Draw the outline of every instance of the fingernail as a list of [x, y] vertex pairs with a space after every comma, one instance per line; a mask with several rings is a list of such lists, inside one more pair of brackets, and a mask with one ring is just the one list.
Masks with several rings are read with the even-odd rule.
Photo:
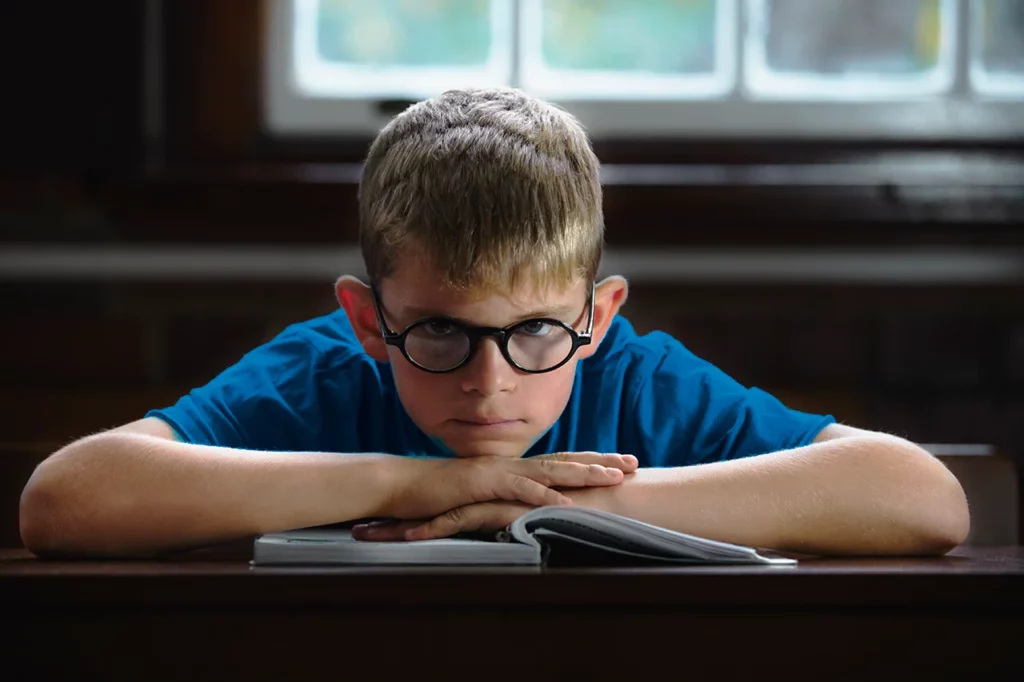
[[358, 525], [353, 527], [351, 533], [353, 538], [357, 540], [366, 539], [372, 535], [372, 532], [368, 531], [366, 525]]

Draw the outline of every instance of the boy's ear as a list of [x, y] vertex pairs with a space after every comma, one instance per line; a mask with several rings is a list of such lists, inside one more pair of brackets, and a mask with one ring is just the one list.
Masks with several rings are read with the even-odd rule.
[[610, 276], [599, 282], [595, 287], [594, 298], [594, 320], [591, 344], [580, 349], [579, 356], [588, 357], [596, 351], [613, 320], [628, 296], [628, 284], [624, 277], [618, 276]]
[[345, 310], [351, 325], [359, 341], [369, 356], [380, 361], [388, 361], [387, 348], [377, 321], [371, 288], [353, 276], [345, 275], [338, 279], [335, 285], [336, 297], [341, 307]]

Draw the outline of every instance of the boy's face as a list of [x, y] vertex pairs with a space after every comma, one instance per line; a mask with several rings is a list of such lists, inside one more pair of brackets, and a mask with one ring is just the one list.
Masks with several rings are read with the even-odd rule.
[[[582, 346], [566, 364], [547, 373], [533, 374], [512, 367], [501, 352], [496, 337], [483, 337], [468, 364], [448, 373], [429, 373], [411, 364], [396, 346], [383, 344], [372, 308], [372, 298], [368, 291], [346, 290], [342, 280], [338, 285], [340, 300], [368, 352], [376, 358], [389, 360], [403, 407], [422, 431], [443, 441], [458, 457], [493, 456], [519, 457], [550, 428], [564, 410], [572, 388], [577, 361], [594, 351], [614, 313], [598, 294], [595, 304], [594, 338], [590, 346]], [[547, 317], [561, 320], [580, 333], [588, 328], [590, 282], [580, 282], [560, 290], [540, 291], [526, 285], [506, 294], [475, 296], [440, 286], [440, 273], [421, 259], [405, 257], [399, 262], [394, 275], [382, 281], [377, 293], [387, 327], [398, 333], [424, 318], [444, 317], [472, 326], [503, 328], [529, 318]], [[621, 305], [625, 284], [620, 279], [621, 296], [615, 299]], [[369, 298], [369, 316], [366, 310], [364, 297]]]

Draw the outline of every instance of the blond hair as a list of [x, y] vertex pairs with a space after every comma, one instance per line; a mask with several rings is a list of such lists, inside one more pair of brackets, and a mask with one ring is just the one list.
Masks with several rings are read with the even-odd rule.
[[537, 287], [562, 286], [596, 277], [602, 253], [604, 231], [598, 161], [582, 126], [567, 112], [514, 89], [456, 89], [414, 105], [395, 117], [379, 134], [370, 148], [359, 187], [360, 244], [371, 283], [393, 273], [396, 261], [406, 248], [425, 257], [443, 273], [444, 284], [453, 288], [484, 291], [509, 290], [527, 275]]

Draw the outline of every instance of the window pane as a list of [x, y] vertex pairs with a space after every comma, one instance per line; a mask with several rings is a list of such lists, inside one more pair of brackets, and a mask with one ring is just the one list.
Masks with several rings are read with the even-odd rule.
[[881, 74], [917, 73], [934, 67], [937, 63], [939, 43], [939, 0], [815, 0], [772, 0], [768, 6], [767, 63], [772, 70], [835, 74], [850, 72]]
[[478, 66], [487, 62], [490, 49], [490, 0], [373, 0], [320, 0], [317, 20], [317, 45], [319, 54], [325, 61], [383, 66]]
[[712, 73], [715, 69], [716, 0], [651, 0], [647, 2], [632, 0], [544, 0], [542, 20], [543, 59], [551, 68], [562, 69], [637, 71], [660, 74]]
[[986, 0], [981, 3], [982, 11], [982, 62], [986, 71], [1024, 75], [1024, 3], [1020, 0]]
[[975, 86], [982, 91], [1013, 93], [1019, 94], [1024, 92], [1024, 0], [975, 0], [975, 56], [972, 73]]
[[361, 97], [377, 95], [412, 96], [430, 96], [450, 87], [507, 84], [511, 70], [512, 0], [295, 0], [294, 51], [298, 84], [309, 94]]
[[732, 87], [735, 46], [735, 0], [521, 0], [521, 74], [524, 87], [551, 96], [594, 96], [613, 99], [646, 96], [689, 98], [721, 94]]
[[[769, 82], [776, 86], [810, 84], [836, 95], [862, 96], [871, 92], [899, 94], [920, 94], [938, 91], [950, 85], [952, 80], [952, 40], [955, 17], [955, 0], [756, 0], [751, 3], [751, 52], [753, 59], [754, 90], [770, 90]], [[916, 83], [918, 87], [906, 90], [907, 85]]]

